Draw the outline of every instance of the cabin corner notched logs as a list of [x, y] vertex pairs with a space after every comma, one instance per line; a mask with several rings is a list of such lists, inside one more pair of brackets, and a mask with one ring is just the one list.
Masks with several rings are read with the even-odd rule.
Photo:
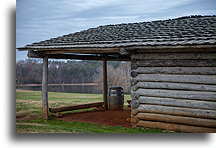
[[143, 127], [164, 129], [185, 132], [202, 132], [209, 133], [216, 132], [216, 61], [215, 52], [209, 53], [202, 52], [198, 53], [176, 53], [142, 53], [131, 55], [131, 93], [132, 101], [131, 106], [132, 110], [131, 115], [131, 122], [133, 127]]

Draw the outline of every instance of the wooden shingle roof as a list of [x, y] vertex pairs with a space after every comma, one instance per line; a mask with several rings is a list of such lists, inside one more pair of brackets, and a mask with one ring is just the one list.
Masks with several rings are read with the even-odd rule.
[[160, 46], [193, 45], [211, 45], [215, 44], [216, 40], [215, 32], [216, 22], [216, 16], [191, 16], [189, 17], [184, 17], [175, 19], [159, 21], [148, 22], [134, 23], [123, 24], [111, 25], [100, 26], [96, 28], [92, 28], [82, 31], [65, 35], [36, 43], [31, 44], [17, 49], [21, 50], [34, 49], [38, 50], [43, 49], [60, 49], [83, 48], [115, 48], [137, 46]]

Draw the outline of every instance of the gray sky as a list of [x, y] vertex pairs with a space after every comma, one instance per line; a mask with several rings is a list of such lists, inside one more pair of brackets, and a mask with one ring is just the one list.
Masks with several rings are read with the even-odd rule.
[[[215, 0], [17, 0], [16, 17], [16, 46], [19, 47], [36, 42], [67, 34], [102, 25], [123, 23], [148, 21], [159, 20], [174, 18], [183, 16], [194, 15], [215, 15]], [[17, 60], [25, 59], [27, 52], [21, 52], [17, 51], [16, 56]]]

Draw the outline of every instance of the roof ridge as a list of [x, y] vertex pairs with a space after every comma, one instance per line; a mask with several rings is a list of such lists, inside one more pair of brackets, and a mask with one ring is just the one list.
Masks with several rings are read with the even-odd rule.
[[85, 31], [86, 31], [99, 28], [102, 27], [116, 26], [123, 25], [137, 24], [146, 23], [151, 23], [165, 21], [179, 20], [184, 19], [193, 18], [197, 18], [212, 17], [216, 17], [216, 15], [187, 15], [189, 16], [184, 16], [176, 18], [170, 19], [165, 19], [150, 21], [135, 22], [133, 23], [126, 23], [112, 24], [102, 25], [94, 27], [88, 28], [89, 29], [84, 29], [84, 30], [71, 33], [65, 35], [59, 36], [57, 38], [59, 37], [66, 36], [78, 33]]
[[[38, 46], [45, 46], [54, 45], [58, 46], [67, 44], [76, 47], [79, 45], [83, 47], [92, 44], [105, 44], [115, 46], [115, 43], [122, 42], [122, 46], [126, 46], [125, 41], [129, 43], [133, 41], [133, 46], [135, 40], [138, 41], [141, 39], [154, 39], [154, 44], [146, 41], [142, 45], [146, 44], [147, 45], [151, 44], [152, 45], [158, 45], [159, 43], [158, 39], [163, 40], [160, 42], [162, 46], [162, 44], [173, 45], [178, 42], [182, 44], [204, 44], [208, 43], [211, 44], [215, 43], [215, 37], [216, 39], [215, 33], [216, 15], [204, 15], [206, 16], [198, 15], [191, 15], [189, 16], [183, 16], [178, 18], [163, 20], [152, 21], [146, 22], [126, 23], [111, 25], [102, 25], [97, 27], [91, 28], [77, 32], [76, 32], [39, 42], [28, 45], [25, 47]], [[167, 42], [167, 39], [171, 39], [170, 42]], [[179, 40], [185, 40], [183, 42]], [[188, 40], [193, 40], [193, 42], [191, 41]]]
[[169, 20], [173, 20], [184, 19], [193, 18], [197, 18], [210, 17], [216, 17], [216, 15], [190, 15], [188, 16], [184, 16], [172, 19]]
[[197, 18], [212, 17], [216, 17], [216, 15], [188, 15], [186, 16], [182, 16], [177, 18], [169, 19], [164, 19], [149, 21], [136, 22], [132, 23], [126, 23], [112, 24], [102, 25], [95, 27], [89, 28], [86, 30], [90, 29], [94, 29], [99, 27], [110, 26], [125, 25], [132, 24], [147, 23], [159, 22], [163, 21], [178, 20], [192, 18]]
[[97, 29], [101, 27], [112, 27], [122, 25], [138, 24], [145, 23], [152, 23], [164, 21], [180, 20], [182, 19], [195, 18], [211, 17], [216, 17], [216, 15], [187, 15], [189, 16], [184, 16], [176, 18], [170, 19], [159, 20], [149, 21], [140, 22], [128, 23], [111, 24], [96, 26], [97, 27], [93, 27], [79, 31], [78, 31], [64, 35], [61, 35], [57, 37], [49, 39], [47, 40], [50, 40], [63, 37], [65, 36], [69, 36], [75, 34], [76, 34], [87, 31], [94, 29]]

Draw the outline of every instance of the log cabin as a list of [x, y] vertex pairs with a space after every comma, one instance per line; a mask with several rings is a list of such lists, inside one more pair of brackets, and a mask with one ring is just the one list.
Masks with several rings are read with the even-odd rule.
[[198, 132], [209, 133], [216, 132], [216, 62], [215, 47], [216, 39], [215, 32], [216, 20], [216, 16], [188, 16], [174, 19], [135, 23], [100, 26], [96, 28], [92, 28], [78, 32], [69, 34], [17, 48], [20, 51], [27, 50], [30, 58], [43, 58], [42, 102], [43, 118], [48, 120], [48, 97], [47, 93], [48, 59], [70, 59], [93, 60], [99, 60], [103, 61], [104, 83], [104, 107], [107, 108], [107, 61], [131, 61], [131, 123], [133, 127], [156, 128], [176, 131], [181, 132]]

